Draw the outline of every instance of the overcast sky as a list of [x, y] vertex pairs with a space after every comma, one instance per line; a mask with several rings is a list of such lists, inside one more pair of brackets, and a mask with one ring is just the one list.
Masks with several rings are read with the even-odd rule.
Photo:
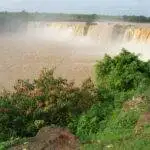
[[125, 15], [123, 14], [132, 15], [143, 15], [150, 16], [150, 0], [0, 0], [0, 11], [20, 11], [24, 10], [32, 12], [38, 11], [39, 12], [56, 12], [61, 13], [59, 12], [70, 13], [95, 13], [99, 14], [116, 15]]

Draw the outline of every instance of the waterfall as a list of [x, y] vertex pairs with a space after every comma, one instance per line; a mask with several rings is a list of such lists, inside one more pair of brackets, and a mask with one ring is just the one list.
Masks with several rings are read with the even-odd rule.
[[[113, 23], [109, 23], [103, 22], [95, 24], [90, 24], [90, 25], [85, 23], [69, 22], [30, 22], [28, 26], [28, 32], [31, 32], [31, 29], [37, 32], [41, 30], [42, 34], [41, 35], [45, 33], [48, 34], [55, 34], [55, 36], [58, 35], [56, 36], [62, 35], [62, 39], [64, 34], [64, 36], [68, 36], [77, 37], [77, 36], [84, 37], [88, 37], [95, 41], [98, 41], [106, 43], [116, 42], [120, 42], [125, 41], [129, 42], [133, 40], [137, 41], [138, 42], [150, 42], [150, 27], [147, 27], [143, 26], [143, 27], [136, 25]], [[52, 32], [47, 32], [50, 31]]]

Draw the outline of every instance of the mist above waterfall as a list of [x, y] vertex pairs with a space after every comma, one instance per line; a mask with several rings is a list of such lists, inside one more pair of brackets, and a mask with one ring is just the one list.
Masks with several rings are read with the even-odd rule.
[[[36, 22], [31, 22], [30, 24], [29, 22], [27, 34], [31, 36], [34, 36], [34, 38], [38, 38], [42, 40], [53, 41], [62, 42], [65, 44], [74, 46], [79, 48], [79, 51], [77, 48], [75, 52], [80, 54], [82, 53], [94, 55], [101, 55], [106, 53], [116, 55], [123, 48], [125, 48], [132, 52], [139, 54], [140, 52], [142, 60], [143, 59], [149, 59], [148, 52], [150, 44], [150, 25], [148, 24], [135, 24], [119, 22], [120, 23], [114, 22], [99, 22], [89, 25], [85, 23], [73, 22], [69, 23], [69, 22], [44, 23], [43, 23]], [[78, 47], [83, 47], [83, 49], [82, 50]]]

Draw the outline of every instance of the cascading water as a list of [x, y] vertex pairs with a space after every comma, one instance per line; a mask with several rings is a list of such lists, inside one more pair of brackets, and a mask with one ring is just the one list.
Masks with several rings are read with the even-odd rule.
[[29, 33], [33, 32], [40, 36], [38, 37], [44, 38], [48, 40], [58, 40], [60, 41], [67, 42], [67, 44], [86, 44], [84, 45], [92, 44], [98, 46], [99, 46], [99, 51], [106, 53], [111, 53], [115, 55], [118, 51], [118, 49], [120, 49], [124, 47], [133, 52], [138, 53], [142, 53], [143, 57], [150, 59], [147, 55], [150, 42], [150, 25], [146, 24], [139, 24], [123, 23], [105, 22], [91, 23], [91, 24], [75, 22], [41, 22], [34, 23], [36, 22], [30, 22], [28, 26], [28, 31]]
[[133, 39], [136, 40], [143, 41], [145, 42], [150, 41], [150, 26], [148, 27], [141, 27], [137, 25], [132, 25], [112, 23], [103, 23], [103, 22], [95, 24], [91, 24], [91, 25], [84, 23], [70, 23], [64, 22], [60, 23], [56, 22], [57, 23], [42, 22], [44, 23], [36, 22], [30, 22], [28, 26], [28, 30], [29, 32], [34, 29], [36, 31], [40, 30], [39, 29], [43, 30], [44, 28], [47, 29], [57, 31], [61, 33], [61, 32], [65, 31], [66, 33], [70, 31], [71, 34], [75, 36], [87, 36], [94, 39], [95, 40], [101, 40], [105, 39], [110, 40], [122, 39], [123, 41], [123, 38], [129, 41]]

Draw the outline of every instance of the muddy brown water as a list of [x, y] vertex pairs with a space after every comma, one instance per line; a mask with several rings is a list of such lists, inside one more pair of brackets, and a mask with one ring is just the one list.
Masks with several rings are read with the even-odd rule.
[[24, 36], [12, 35], [10, 36], [1, 36], [0, 39], [0, 89], [4, 88], [8, 89], [12, 89], [14, 84], [17, 79], [29, 79], [31, 80], [37, 77], [41, 69], [45, 67], [48, 68], [56, 67], [56, 71], [55, 76], [61, 76], [70, 80], [75, 80], [77, 84], [81, 84], [82, 81], [87, 78], [93, 74], [93, 66], [99, 57], [96, 52], [94, 55], [93, 46], [91, 45], [81, 45], [77, 43], [76, 45], [72, 44], [68, 44], [67, 42], [58, 41], [54, 41]]

